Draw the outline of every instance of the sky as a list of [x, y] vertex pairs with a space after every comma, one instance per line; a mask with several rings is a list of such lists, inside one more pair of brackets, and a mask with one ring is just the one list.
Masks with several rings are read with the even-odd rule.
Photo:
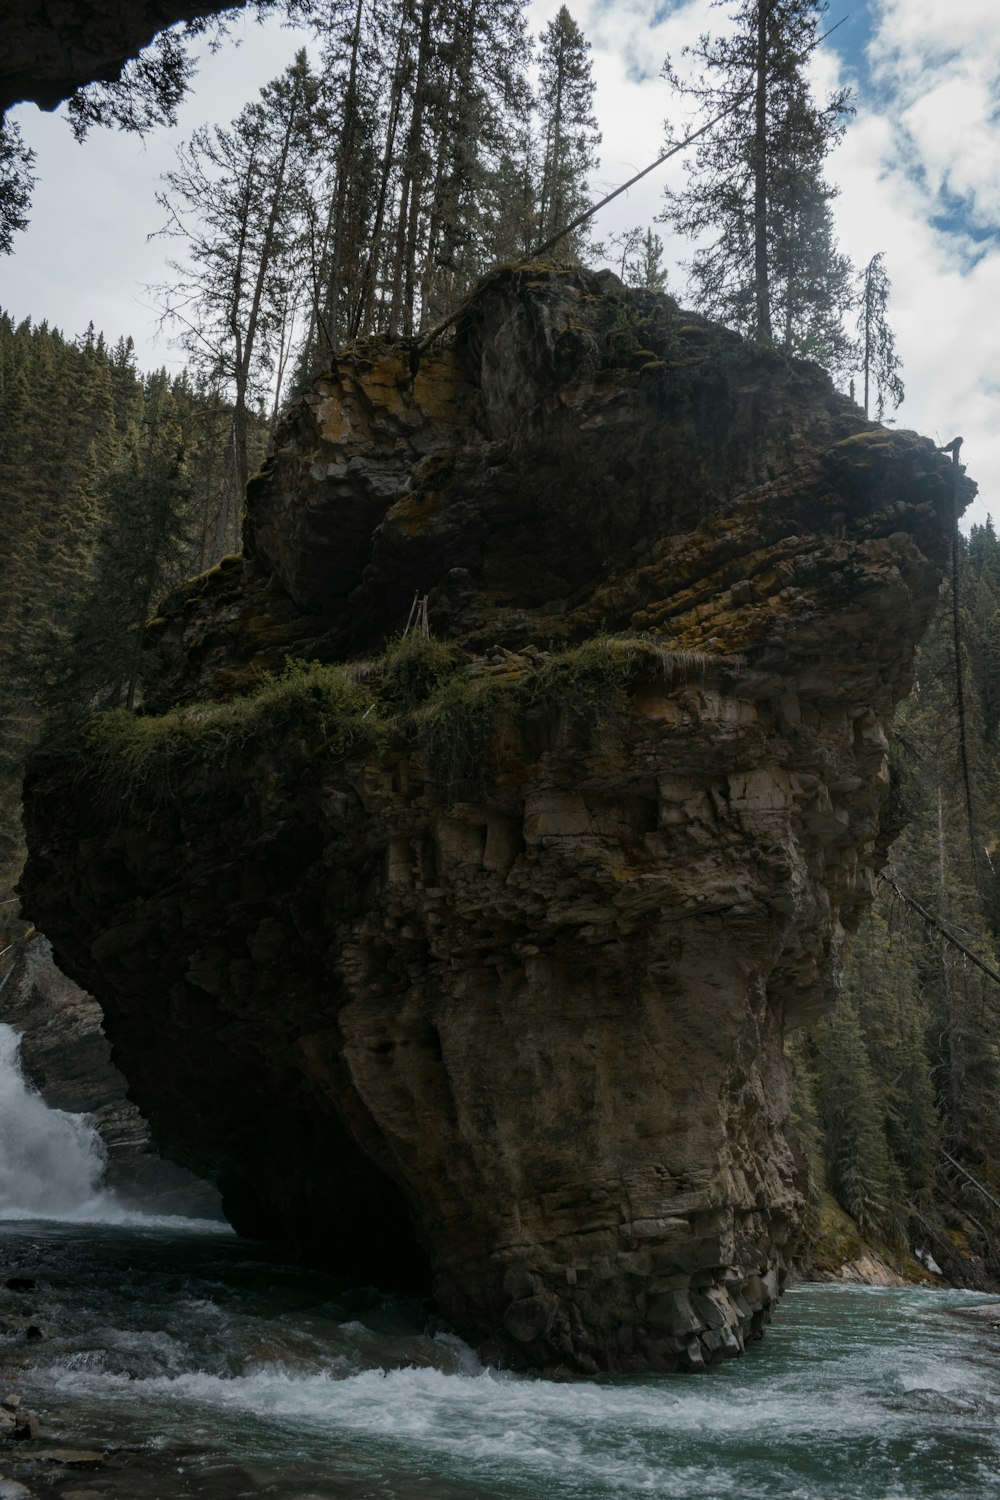
[[[907, 393], [894, 421], [945, 443], [962, 434], [962, 458], [981, 491], [964, 524], [1000, 510], [1000, 0], [832, 0], [824, 25], [831, 33], [812, 64], [819, 92], [851, 84], [856, 114], [828, 163], [827, 176], [841, 189], [834, 208], [840, 247], [860, 266], [881, 250], [892, 285], [889, 313]], [[153, 234], [165, 221], [155, 195], [179, 142], [205, 121], [226, 122], [291, 60], [303, 38], [271, 21], [264, 28], [247, 19], [235, 25], [242, 44], [202, 58], [193, 94], [183, 106], [177, 128], [158, 130], [143, 141], [111, 131], [94, 131], [82, 146], [74, 142], [64, 117], [21, 105], [15, 115], [37, 156], [40, 177], [29, 230], [16, 239], [14, 256], [0, 260], [0, 305], [16, 318], [46, 319], [72, 337], [92, 323], [111, 341], [131, 333], [141, 368], [179, 367], [182, 358], [159, 327], [150, 285], [169, 277], [165, 262], [175, 248]], [[598, 197], [656, 158], [676, 105], [659, 72], [668, 52], [675, 58], [705, 30], [718, 30], [725, 14], [706, 0], [569, 0], [569, 8], [591, 43], [602, 148], [592, 187]], [[595, 221], [597, 239], [635, 226], [656, 228], [665, 241], [670, 291], [685, 303], [684, 262], [691, 250], [656, 223], [665, 186], [684, 183], [683, 159], [674, 159], [616, 201]], [[557, 11], [562, 0], [532, 0], [528, 19], [536, 35]]]

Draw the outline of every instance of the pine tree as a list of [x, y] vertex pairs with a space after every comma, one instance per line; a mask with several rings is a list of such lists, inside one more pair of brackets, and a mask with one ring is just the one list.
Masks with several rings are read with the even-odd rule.
[[[899, 797], [911, 821], [890, 851], [892, 885], [882, 885], [872, 912], [853, 941], [844, 977], [845, 1010], [837, 1010], [814, 1035], [817, 1095], [825, 1100], [829, 1178], [843, 1206], [881, 1224], [909, 1220], [913, 1244], [928, 1243], [949, 1274], [981, 1286], [983, 1271], [954, 1251], [956, 1243], [999, 1276], [1000, 1214], [992, 1200], [1000, 1197], [1000, 986], [976, 966], [969, 954], [1000, 971], [1000, 883], [995, 855], [1000, 839], [1000, 752], [997, 717], [996, 623], [1000, 609], [1000, 546], [990, 523], [974, 529], [967, 546], [959, 538], [958, 569], [962, 666], [968, 685], [966, 709], [967, 757], [972, 781], [976, 850], [970, 849], [955, 718], [955, 665], [949, 592], [917, 655], [914, 690], [898, 714], [895, 751]], [[893, 1171], [885, 1171], [870, 1097], [873, 1090]]]
[[850, 264], [836, 248], [830, 206], [836, 191], [823, 178], [823, 160], [841, 136], [850, 107], [845, 89], [816, 104], [804, 71], [827, 5], [808, 0], [739, 0], [731, 16], [735, 31], [722, 37], [702, 36], [695, 46], [685, 50], [699, 81], [684, 83], [668, 59], [663, 74], [681, 96], [696, 101], [707, 117], [724, 116], [696, 147], [685, 190], [667, 192], [663, 218], [685, 237], [712, 242], [697, 249], [688, 268], [695, 298], [703, 311], [766, 345], [817, 360], [836, 372], [847, 368], [852, 346], [840, 318], [850, 303]]
[[359, 274], [370, 252], [378, 168], [381, 95], [386, 76], [380, 43], [390, 32], [384, 5], [366, 5], [364, 0], [330, 4], [321, 27], [320, 86], [316, 109], [318, 136], [327, 157], [312, 197], [306, 200], [308, 245], [310, 322], [300, 355], [298, 380], [327, 367], [344, 340], [351, 336], [360, 289]]
[[76, 344], [66, 340], [55, 330], [26, 322], [15, 328], [9, 318], [0, 317], [0, 490], [6, 502], [0, 509], [0, 676], [4, 683], [4, 713], [0, 720], [0, 877], [11, 878], [21, 855], [20, 784], [24, 758], [37, 733], [42, 703], [52, 687], [56, 660], [70, 638], [93, 568], [101, 467], [118, 447], [111, 363], [105, 343], [92, 329]]
[[[876, 1090], [885, 1108], [885, 1135], [891, 1154], [902, 1175], [908, 1195], [926, 1203], [932, 1193], [939, 1147], [939, 1124], [926, 1050], [929, 1017], [923, 998], [917, 955], [907, 926], [899, 923], [893, 932], [880, 905], [874, 908], [855, 938], [844, 979], [844, 993], [858, 1017]], [[903, 1218], [903, 1203], [895, 1204], [896, 1213]]]
[[664, 246], [661, 237], [648, 226], [642, 240], [634, 272], [635, 279], [632, 284], [645, 290], [661, 293], [666, 290], [668, 278], [666, 269], [663, 265]]
[[870, 405], [870, 389], [873, 385], [876, 399], [875, 415], [882, 422], [887, 400], [897, 409], [904, 399], [904, 385], [898, 373], [902, 363], [896, 354], [894, 336], [888, 324], [886, 316], [891, 283], [884, 267], [884, 253], [880, 252], [873, 256], [861, 274], [857, 298], [858, 306], [857, 331], [863, 381], [863, 410], [868, 417]]
[[453, 0], [450, 17], [440, 31], [438, 81], [429, 118], [432, 173], [429, 181], [426, 240], [421, 247], [420, 288], [421, 323], [426, 327], [456, 306], [485, 268], [508, 250], [484, 204], [492, 181], [508, 151], [510, 139], [525, 129], [530, 101], [526, 78], [527, 40], [521, 0]]
[[[0, 717], [0, 886], [10, 887], [23, 854], [20, 820], [20, 787], [25, 761], [46, 712], [84, 714], [97, 703], [136, 702], [138, 646], [142, 625], [157, 598], [211, 558], [201, 497], [213, 493], [232, 420], [232, 406], [217, 400], [210, 387], [162, 372], [145, 380], [136, 372], [132, 342], [126, 338], [110, 349], [92, 325], [76, 342], [43, 324], [20, 323], [0, 312], [0, 593], [0, 674], [4, 683], [4, 712]], [[250, 452], [260, 452], [264, 432], [253, 422]]]
[[650, 229], [636, 226], [626, 231], [611, 234], [606, 242], [592, 247], [592, 253], [612, 261], [623, 283], [628, 286], [661, 293], [666, 289], [667, 273], [662, 264], [663, 240]]
[[[539, 102], [542, 166], [539, 203], [536, 224], [536, 242], [543, 242], [574, 218], [588, 204], [587, 176], [597, 164], [597, 150], [601, 137], [592, 108], [595, 89], [590, 58], [590, 45], [564, 4], [541, 35]], [[559, 253], [571, 257], [579, 253], [585, 240], [585, 231], [578, 231], [560, 242]]]
[[485, 177], [480, 194], [480, 210], [483, 220], [491, 226], [489, 253], [482, 270], [492, 261], [523, 260], [529, 256], [536, 241], [537, 218], [541, 167], [540, 143], [529, 118], [525, 117], [514, 128], [498, 153], [495, 165]]
[[822, 1122], [824, 1155], [834, 1193], [864, 1234], [883, 1241], [899, 1241], [904, 1226], [897, 1208], [903, 1196], [900, 1172], [888, 1145], [884, 1107], [869, 1059], [856, 1007], [845, 994], [834, 1016], [825, 1018], [816, 1029], [818, 1095]]
[[35, 153], [24, 145], [18, 125], [14, 121], [0, 120], [0, 254], [11, 254], [14, 234], [28, 225], [28, 214], [35, 178], [34, 171]]
[[94, 707], [135, 707], [138, 687], [142, 630], [157, 601], [198, 566], [183, 429], [183, 411], [163, 370], [141, 385], [141, 410], [123, 437], [116, 462], [102, 473], [97, 489], [100, 507], [91, 585], [80, 606], [72, 639], [60, 656], [56, 703], [86, 714]]
[[409, 335], [458, 302], [496, 253], [495, 236], [478, 199], [489, 177], [497, 169], [510, 136], [524, 123], [528, 101], [524, 72], [526, 53], [522, 0], [452, 0], [436, 6], [422, 0], [416, 12], [410, 64], [412, 83], [404, 97], [404, 114], [408, 113], [394, 213], [393, 251], [388, 263], [387, 332]]
[[532, 232], [521, 233], [511, 199], [527, 195], [529, 219], [537, 198], [537, 183], [518, 183], [515, 153], [530, 133], [524, 0], [372, 0], [365, 4], [334, 5], [324, 40], [321, 108], [332, 153], [322, 169], [309, 234], [311, 325], [296, 369], [299, 381], [326, 367], [346, 339], [367, 334], [411, 335], [458, 303], [490, 263], [511, 252], [523, 253]]

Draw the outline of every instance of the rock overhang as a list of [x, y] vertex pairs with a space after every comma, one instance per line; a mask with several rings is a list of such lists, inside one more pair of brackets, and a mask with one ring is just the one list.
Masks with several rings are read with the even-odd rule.
[[[406, 349], [372, 343], [351, 352], [290, 413], [249, 492], [245, 554], [167, 600], [151, 632], [148, 732], [162, 736], [253, 708], [255, 673], [290, 656], [356, 663], [333, 695], [360, 726], [345, 739], [304, 689], [277, 732], [264, 710], [215, 784], [191, 742], [192, 773], [139, 815], [118, 804], [105, 850], [58, 761], [35, 774], [27, 897], [69, 963], [102, 996], [126, 1072], [180, 1154], [241, 1183], [236, 1217], [259, 1228], [264, 1216], [337, 1255], [337, 1200], [372, 1256], [409, 1219], [431, 1255], [441, 1308], [503, 1358], [548, 1369], [692, 1369], [739, 1350], [769, 1317], [792, 1247], [802, 1200], [788, 1139], [783, 1027], [828, 1003], [841, 942], [865, 909], [882, 850], [890, 718], [936, 598], [955, 518], [972, 487], [925, 439], [870, 424], [815, 368], [759, 352], [664, 300], [578, 270], [511, 266], [488, 279], [448, 349], [427, 352], [414, 372]], [[414, 593], [427, 597], [433, 640], [379, 651], [404, 622]], [[316, 694], [330, 696], [332, 665], [314, 667]], [[157, 1054], [169, 1047], [181, 1078], [166, 1079]]]

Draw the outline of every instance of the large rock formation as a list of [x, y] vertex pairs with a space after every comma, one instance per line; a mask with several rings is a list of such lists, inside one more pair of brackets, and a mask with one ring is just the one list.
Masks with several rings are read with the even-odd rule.
[[[396, 1277], [429, 1258], [440, 1308], [503, 1359], [579, 1371], [693, 1368], [738, 1349], [768, 1321], [795, 1237], [802, 1199], [790, 1144], [783, 1031], [828, 1003], [843, 938], [863, 913], [886, 841], [889, 724], [937, 593], [956, 512], [973, 489], [927, 439], [870, 424], [814, 367], [759, 351], [660, 297], [625, 293], [612, 276], [520, 266], [488, 278], [448, 347], [422, 356], [376, 344], [355, 348], [294, 407], [249, 494], [245, 552], [174, 595], [151, 626], [147, 715], [111, 715], [39, 758], [27, 798], [31, 848], [24, 898], [70, 972], [102, 998], [118, 1060], [169, 1152], [220, 1183], [236, 1226], [298, 1237], [332, 1266]], [[432, 636], [375, 655], [405, 621], [414, 593], [426, 598]], [[353, 666], [299, 667], [275, 681], [286, 655]]]

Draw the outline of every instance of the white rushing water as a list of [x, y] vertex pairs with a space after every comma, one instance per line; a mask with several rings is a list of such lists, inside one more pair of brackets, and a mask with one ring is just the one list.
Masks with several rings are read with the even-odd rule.
[[[152, 1240], [114, 1242], [106, 1230], [99, 1244], [49, 1242], [39, 1249], [38, 1270], [51, 1288], [50, 1326], [67, 1330], [37, 1351], [42, 1392], [65, 1424], [79, 1424], [88, 1440], [145, 1442], [150, 1456], [202, 1496], [357, 1497], [381, 1500], [608, 1500], [627, 1497], [685, 1500], [968, 1500], [1000, 1496], [1000, 1340], [988, 1321], [957, 1312], [989, 1301], [968, 1293], [828, 1287], [799, 1287], [786, 1295], [775, 1326], [749, 1356], [700, 1377], [629, 1377], [560, 1384], [481, 1367], [469, 1346], [428, 1324], [428, 1309], [253, 1258], [238, 1243], [183, 1250]], [[156, 1500], [174, 1500], [161, 1473]]]
[[178, 1225], [189, 1221], [193, 1227], [227, 1229], [213, 1221], [185, 1220], [127, 1208], [102, 1182], [105, 1165], [104, 1145], [88, 1116], [50, 1108], [24, 1077], [19, 1060], [21, 1037], [11, 1026], [0, 1022], [0, 1221], [47, 1220], [78, 1223]]
[[7, 1219], [44, 1218], [60, 1219], [101, 1218], [113, 1207], [113, 1199], [100, 1185], [105, 1163], [102, 1142], [86, 1116], [50, 1109], [24, 1079], [19, 1062], [20, 1035], [9, 1025], [0, 1024], [0, 1217]]
[[[164, 1406], [192, 1413], [209, 1409], [232, 1431], [295, 1435], [298, 1447], [352, 1439], [370, 1454], [390, 1455], [419, 1474], [436, 1474], [471, 1493], [558, 1498], [655, 1495], [660, 1500], [696, 1500], [780, 1496], [785, 1500], [860, 1497], [968, 1497], [1000, 1494], [996, 1433], [1000, 1406], [994, 1385], [999, 1365], [976, 1368], [973, 1330], [959, 1357], [941, 1360], [924, 1347], [885, 1347], [883, 1330], [864, 1318], [864, 1292], [842, 1310], [861, 1320], [865, 1339], [824, 1336], [819, 1350], [799, 1342], [790, 1364], [781, 1358], [790, 1340], [777, 1338], [772, 1362], [763, 1349], [751, 1364], [717, 1371], [704, 1380], [656, 1379], [559, 1384], [481, 1369], [471, 1351], [455, 1344], [424, 1355], [444, 1368], [359, 1368], [359, 1355], [342, 1354], [319, 1372], [277, 1361], [239, 1377], [198, 1371], [136, 1379], [117, 1375], [111, 1381], [164, 1418]], [[819, 1293], [820, 1305], [838, 1295], [832, 1288]], [[63, 1375], [68, 1387], [80, 1373]]]
[[773, 1327], [746, 1357], [698, 1377], [619, 1377], [561, 1384], [482, 1367], [473, 1350], [435, 1323], [429, 1307], [267, 1258], [267, 1249], [231, 1239], [121, 1227], [0, 1226], [8, 1264], [34, 1280], [30, 1305], [13, 1293], [7, 1302], [44, 1328], [45, 1339], [29, 1346], [11, 1334], [12, 1375], [6, 1376], [0, 1335], [0, 1378], [15, 1379], [30, 1407], [76, 1444], [126, 1450], [143, 1472], [129, 1472], [129, 1500], [418, 1500], [639, 1500], [1000, 1500], [1000, 1327], [985, 1295], [950, 1291], [802, 1285], [786, 1294]]

